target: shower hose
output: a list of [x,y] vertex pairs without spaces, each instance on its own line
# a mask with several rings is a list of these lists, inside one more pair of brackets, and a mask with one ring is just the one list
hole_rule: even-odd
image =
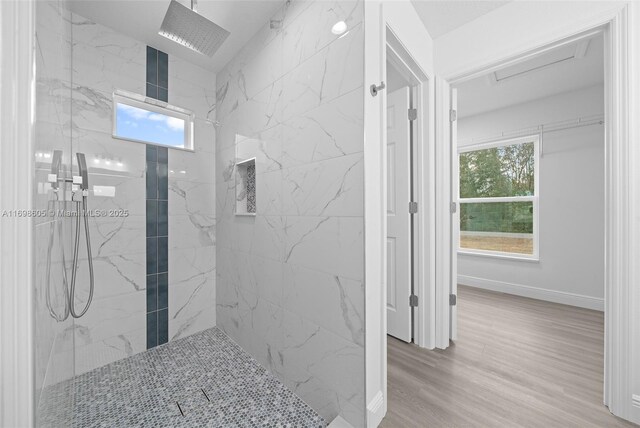
[[[92,301],[94,290],[94,275],[87,210],[87,190],[81,190],[82,194],[82,201],[73,201],[76,205],[76,210],[75,215],[76,219],[74,251],[70,288],[68,284],[66,270],[66,264],[64,252],[64,246],[62,242],[62,230],[61,226],[57,226],[57,211],[54,211],[54,220],[51,224],[50,229],[46,272],[48,284],[46,290],[47,305],[50,313],[53,318],[59,321],[63,321],[67,319],[70,313],[75,318],[81,317],[86,313],[90,306]],[[54,310],[51,302],[50,281],[51,259],[51,254],[56,227],[58,228],[58,232],[62,245],[63,281],[63,286],[65,297],[65,302],[63,314],[59,314]],[[89,271],[89,295],[86,303],[82,311],[76,313],[75,302],[75,294],[78,264],[81,221],[81,217],[84,221]],[[51,201],[56,205],[59,201],[58,194],[56,190],[55,199]]]

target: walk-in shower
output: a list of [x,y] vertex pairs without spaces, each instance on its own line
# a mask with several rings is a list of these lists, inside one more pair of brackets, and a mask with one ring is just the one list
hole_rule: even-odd
[[190,0],[116,1],[46,0],[36,1],[36,70],[35,207],[50,207],[51,217],[35,219],[36,264],[36,391],[38,427],[147,426],[196,427],[272,426],[323,427],[340,415],[356,428],[364,426],[364,129],[364,5],[362,0],[291,0],[202,1],[189,7]]
[[[90,237],[88,201],[89,185],[88,172],[85,155],[77,152],[78,176],[66,177],[62,169],[62,150],[55,150],[53,154],[51,169],[48,179],[51,189],[52,197],[48,203],[49,214],[53,219],[50,223],[50,228],[46,264],[46,302],[50,315],[58,321],[65,321],[70,314],[73,318],[80,318],[87,312],[92,302],[94,291],[94,271]],[[80,239],[82,223],[84,226],[89,274],[89,294],[85,305],[81,311],[76,311],[76,296],[77,274],[79,265]],[[51,296],[51,267],[56,229],[58,234],[62,264],[62,290],[64,308],[61,314],[57,312]],[[69,286],[68,280],[64,242],[62,220],[69,216],[75,217],[75,228],[73,254],[73,262],[71,266],[71,282]],[[71,195],[70,201],[76,208],[72,211],[66,211],[66,194]],[[71,184],[71,192],[69,193],[67,188]]]

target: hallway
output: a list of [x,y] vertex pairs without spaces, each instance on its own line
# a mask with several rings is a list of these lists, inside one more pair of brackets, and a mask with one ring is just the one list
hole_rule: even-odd
[[442,352],[423,350],[390,337],[388,344],[388,413],[381,426],[388,427],[629,427],[634,425],[611,415],[602,402],[603,368],[603,313],[584,309],[473,288],[458,286],[458,341]]

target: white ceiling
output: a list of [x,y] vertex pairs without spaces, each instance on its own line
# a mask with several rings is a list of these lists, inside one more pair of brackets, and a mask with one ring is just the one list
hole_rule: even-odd
[[[213,58],[192,51],[159,35],[158,31],[171,0],[103,0],[99,1],[71,0],[69,9],[97,23],[101,24],[168,53],[205,68],[217,72],[234,57],[237,53],[274,14],[284,4],[284,0],[199,0],[198,5],[198,13],[230,32],[230,35]],[[190,5],[189,0],[179,0],[186,5]]]
[[[161,50],[213,71],[217,72],[227,63],[276,12],[283,4],[285,0],[198,0],[199,13],[231,33],[218,52],[211,58],[191,51],[158,35],[158,31],[171,0],[102,0],[98,1],[78,0],[69,0],[69,9],[95,22],[106,26]],[[411,0],[417,12],[430,34],[434,38],[461,26],[509,2],[477,0],[453,1]],[[179,0],[182,4],[189,5],[190,0]]]
[[510,2],[509,1],[463,0],[433,1],[434,0],[411,0],[420,18],[424,24],[432,38],[434,39],[482,16]]
[[[458,92],[458,109],[460,117],[470,116],[507,107],[513,105],[527,102],[604,83],[604,48],[603,37],[600,35],[590,40],[584,57],[564,60],[496,82],[493,73],[463,83],[457,86]],[[558,51],[552,51],[529,61],[510,67],[510,71],[518,73],[527,68],[531,68],[558,60]],[[579,45],[575,44],[568,49],[575,52]]]

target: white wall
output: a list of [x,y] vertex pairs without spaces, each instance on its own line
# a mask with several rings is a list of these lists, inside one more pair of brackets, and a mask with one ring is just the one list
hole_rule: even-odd
[[[611,228],[609,232],[615,243],[609,255],[608,266],[612,267],[609,278],[611,285],[607,290],[607,333],[611,339],[607,341],[606,360],[612,362],[606,366],[605,400],[614,414],[640,421],[640,405],[632,405],[631,394],[640,397],[640,371],[633,364],[640,354],[640,335],[636,332],[640,315],[640,295],[634,286],[640,273],[632,261],[637,259],[638,228],[631,219],[636,218],[640,204],[637,197],[635,174],[640,156],[633,143],[637,140],[638,128],[632,117],[637,117],[640,101],[638,87],[640,77],[638,55],[640,9],[635,1],[586,1],[572,2],[514,1],[435,40],[436,71],[447,80],[458,77],[484,66],[489,66],[522,53],[528,52],[616,19],[612,33],[619,50],[612,52],[611,61],[619,66],[610,75],[613,82],[611,90],[616,96],[608,111],[617,117],[619,126],[606,129],[613,145],[608,161],[614,168],[609,175],[612,185],[621,191],[612,193],[607,205]],[[613,208],[627,203],[630,210],[622,212]],[[448,107],[443,105],[437,109],[444,114]]]
[[618,1],[513,1],[457,29],[438,38],[434,43],[434,56],[436,72],[446,78],[456,77],[459,72],[468,70],[470,66],[476,70],[482,65],[490,65],[502,60],[511,58],[525,47],[529,49],[546,45],[553,41],[565,38],[575,27],[577,31],[586,26],[604,24],[603,14],[609,12],[614,13],[630,2]]
[[[604,273],[604,125],[595,125],[544,134],[543,154],[540,159],[539,218],[539,262],[510,260],[463,254],[458,255],[458,283],[465,284],[595,309],[603,310]],[[461,119],[458,124],[460,146],[473,144],[472,139],[479,140],[506,132],[582,117],[604,114],[604,87],[600,85]]]
[[[419,137],[422,142],[417,155],[422,164],[417,192],[422,205],[422,215],[417,223],[419,230],[424,231],[416,244],[424,262],[424,267],[417,276],[422,276],[425,292],[420,294],[420,312],[417,318],[420,325],[416,331],[416,340],[421,346],[432,347],[435,325],[430,319],[435,319],[435,292],[431,293],[431,286],[435,284],[435,243],[434,224],[435,175],[434,108],[433,43],[410,1],[366,1],[365,6],[365,81],[367,85],[388,80],[385,72],[386,38],[386,26],[392,31],[427,77],[422,92],[417,99],[421,118]],[[365,167],[365,221],[366,321],[366,393],[368,426],[378,426],[387,410],[386,264],[386,181],[385,174],[387,149],[385,145],[386,125],[385,119],[386,97],[382,96],[373,97],[366,91],[364,95]]]

